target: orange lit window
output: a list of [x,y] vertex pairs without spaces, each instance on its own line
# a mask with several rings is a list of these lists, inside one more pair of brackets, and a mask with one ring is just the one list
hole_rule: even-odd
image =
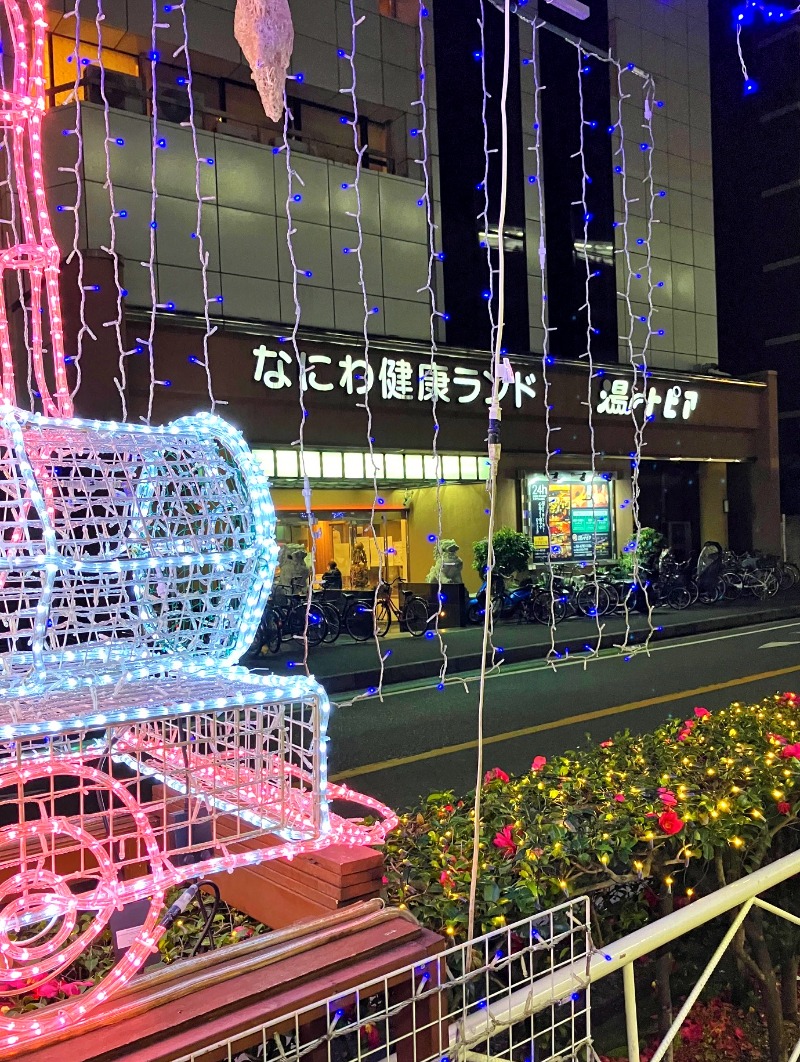
[[379,7],[380,14],[397,20],[409,25],[417,25],[419,14],[419,9],[417,0],[380,0]]
[[[49,47],[45,49],[45,75],[49,90],[61,89],[50,102],[58,104],[65,102],[73,89],[76,77],[75,56],[75,42],[73,38],[54,35],[50,35]],[[103,47],[102,58],[104,70],[130,75],[139,78],[139,64],[136,56]],[[78,60],[81,66],[86,68],[99,66],[97,45],[82,41]],[[81,88],[81,99],[86,100],[86,90]],[[81,81],[86,79],[85,71],[81,71]]]

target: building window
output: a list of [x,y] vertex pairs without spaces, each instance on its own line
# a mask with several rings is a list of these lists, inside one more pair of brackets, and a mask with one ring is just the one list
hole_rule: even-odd
[[417,0],[380,0],[379,9],[381,15],[395,19],[409,25],[417,25],[419,16],[419,6]]
[[[48,107],[66,103],[74,90],[76,75],[74,38],[50,34],[45,52],[45,77],[48,90]],[[126,103],[127,96],[135,99],[140,113],[141,85],[139,71],[139,61],[137,56],[103,47],[102,53],[103,65],[106,72],[106,95],[111,106],[117,109],[132,110]],[[80,68],[80,97],[82,101],[100,102],[100,70],[97,45],[82,41],[78,57]]]

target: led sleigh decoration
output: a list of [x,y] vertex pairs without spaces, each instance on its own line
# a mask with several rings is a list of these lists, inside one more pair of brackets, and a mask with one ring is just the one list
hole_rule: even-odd
[[[1,0],[15,37],[15,88],[2,99],[15,152],[32,151],[14,167],[19,199],[28,202],[20,173],[33,173],[34,193],[25,245],[2,251],[3,269],[30,272],[32,299],[45,283],[56,385],[54,399],[46,389],[41,331],[32,335],[33,364],[45,415],[15,409],[6,313],[0,313],[4,405],[0,406],[0,975],[5,999],[24,996],[64,972],[106,928],[112,913],[137,900],[142,925],[115,966],[85,994],[24,1014],[0,1014],[0,1056],[73,1025],[126,984],[155,949],[165,929],[164,891],[182,882],[336,844],[378,844],[397,821],[389,809],[326,780],[327,695],[313,679],[252,674],[236,663],[253,638],[277,564],[274,510],[259,467],[239,434],[218,418],[203,413],[163,427],[71,420],[58,304],[57,257],[44,202],[39,149],[39,117],[43,109],[42,52],[46,26],[41,3],[30,0],[25,21],[16,0]],[[375,824],[341,818],[328,809],[334,799],[362,805]],[[27,59],[32,37],[33,73]]]

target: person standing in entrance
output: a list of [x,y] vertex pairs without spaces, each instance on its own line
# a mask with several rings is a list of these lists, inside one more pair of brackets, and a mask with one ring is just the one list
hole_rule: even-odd
[[321,579],[323,590],[341,590],[343,585],[341,572],[338,568],[336,561],[330,561],[327,570],[323,575]]

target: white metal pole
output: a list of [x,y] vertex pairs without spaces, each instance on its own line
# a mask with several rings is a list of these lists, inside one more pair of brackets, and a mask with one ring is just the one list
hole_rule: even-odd
[[639,1035],[634,966],[632,962],[622,967],[627,1038],[628,1062],[640,1062]]

